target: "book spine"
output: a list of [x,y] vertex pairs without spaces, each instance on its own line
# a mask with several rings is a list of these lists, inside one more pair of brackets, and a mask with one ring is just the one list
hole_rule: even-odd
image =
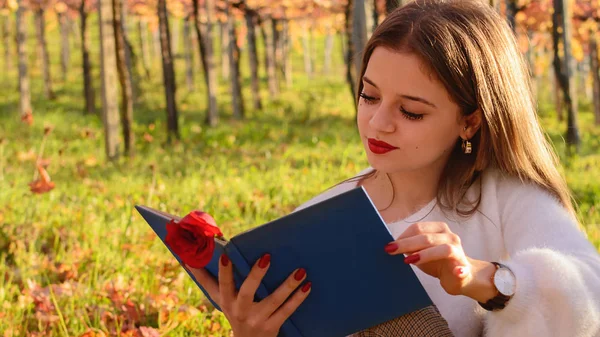
[[[233,264],[237,275],[236,284],[236,289],[239,289],[251,270],[252,265],[248,262],[232,241],[229,241],[225,247],[225,250]],[[290,319],[287,319],[282,325],[279,332],[278,337],[304,337]],[[260,301],[268,296],[269,292],[261,281],[256,293],[256,300]]]

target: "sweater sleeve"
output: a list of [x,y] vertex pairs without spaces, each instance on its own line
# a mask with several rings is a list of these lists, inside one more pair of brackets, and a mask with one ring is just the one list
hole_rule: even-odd
[[505,264],[514,272],[517,282],[516,293],[503,310],[487,313],[485,323],[485,337],[518,336],[583,336],[600,337],[600,256],[594,247],[577,227],[577,223],[554,197],[541,188],[514,182],[498,190],[499,211],[505,246],[508,256],[506,260],[500,262]]

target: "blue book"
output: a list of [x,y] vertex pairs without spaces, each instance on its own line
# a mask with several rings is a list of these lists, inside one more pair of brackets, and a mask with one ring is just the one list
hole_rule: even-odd
[[[404,255],[391,256],[384,251],[384,245],[395,240],[365,190],[360,186],[237,235],[227,241],[215,239],[215,250],[211,261],[206,268],[214,277],[218,278],[218,266],[220,255],[225,251],[234,265],[234,279],[238,289],[256,261],[265,253],[271,253],[271,264],[256,294],[256,301],[266,298],[297,268],[306,268],[307,280],[312,282],[311,293],[280,329],[279,337],[343,337],[431,305],[431,300],[411,267],[403,262]],[[180,218],[143,206],[135,207],[165,244],[166,224],[171,220]],[[221,310],[190,273],[191,277],[215,307]],[[179,257],[171,251],[177,260],[182,263]]]

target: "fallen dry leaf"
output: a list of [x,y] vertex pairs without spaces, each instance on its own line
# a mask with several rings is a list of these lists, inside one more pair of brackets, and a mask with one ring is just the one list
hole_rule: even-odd
[[21,116],[21,121],[27,124],[28,125],[32,125],[33,123],[33,116],[31,112],[32,111],[27,111],[26,113]]
[[37,166],[40,177],[36,180],[30,183],[29,184],[31,192],[38,194],[42,194],[50,191],[55,188],[55,183],[51,181],[50,177],[46,170],[42,166],[38,164]]

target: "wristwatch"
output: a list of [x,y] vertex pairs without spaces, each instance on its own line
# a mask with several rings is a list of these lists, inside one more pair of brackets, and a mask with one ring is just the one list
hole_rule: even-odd
[[497,267],[492,280],[498,292],[496,296],[485,303],[478,302],[480,306],[489,311],[497,311],[503,309],[514,294],[516,289],[516,278],[513,272],[506,266],[497,262],[491,262]]

